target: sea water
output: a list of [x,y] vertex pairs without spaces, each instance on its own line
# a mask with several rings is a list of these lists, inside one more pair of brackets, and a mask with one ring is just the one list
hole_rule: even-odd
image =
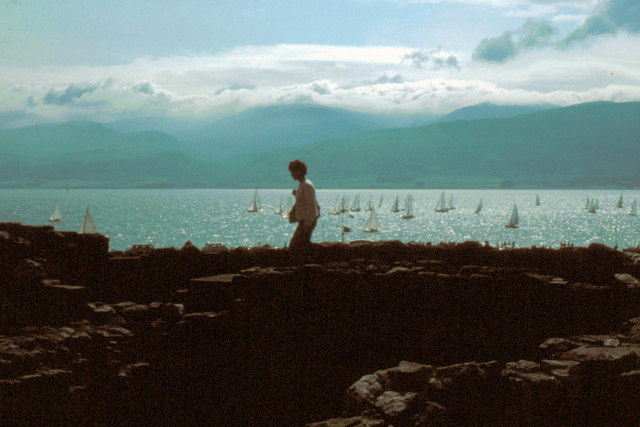
[[[621,248],[637,246],[640,236],[640,216],[628,215],[633,199],[640,199],[640,190],[336,190],[317,189],[317,198],[321,208],[321,215],[312,241],[399,240],[405,242],[442,242],[487,241],[492,245],[513,244],[517,247],[543,246],[558,247],[563,244],[586,246],[593,242]],[[109,236],[111,250],[123,250],[134,244],[148,243],[158,247],[181,247],[188,240],[200,248],[206,243],[220,242],[229,247],[266,245],[282,247],[287,244],[295,228],[286,218],[275,213],[281,197],[285,204],[294,202],[290,190],[258,190],[262,211],[254,213],[247,212],[255,190],[208,190],[106,190],[72,189],[32,190],[2,189],[0,193],[0,222],[18,222],[37,225],[50,224],[58,230],[79,231],[88,205],[99,233]],[[356,195],[360,198],[361,211],[335,215],[329,214],[337,198],[346,198],[350,207]],[[391,212],[392,203],[398,196],[401,206],[409,193],[413,198],[413,219],[402,219],[403,212]],[[378,233],[363,232],[370,212],[365,211],[370,197],[382,227]],[[448,202],[451,195],[455,209],[442,213],[433,211],[443,191]],[[505,228],[514,204],[519,208],[519,229]],[[63,223],[49,223],[48,219],[56,202],[63,213]],[[598,213],[589,213],[585,208],[587,197],[599,200]],[[481,197],[484,204],[479,214],[473,214]],[[615,207],[622,193],[624,201],[623,209]],[[540,199],[540,206],[535,206],[536,194]],[[343,232],[345,226],[352,231]]]

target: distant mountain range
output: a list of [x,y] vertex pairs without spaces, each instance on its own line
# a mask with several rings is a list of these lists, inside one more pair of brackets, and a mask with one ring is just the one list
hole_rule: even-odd
[[219,161],[256,152],[264,152],[277,149],[300,146],[320,140],[339,138],[370,130],[410,126],[414,124],[423,124],[435,122],[436,118],[427,116],[391,116],[364,114],[342,109],[303,104],[292,104],[252,108],[219,120],[206,126],[188,131],[179,132],[174,135],[186,143],[198,157],[213,161]]
[[100,124],[88,122],[69,122],[64,124],[34,126],[0,131],[0,182],[5,186],[94,186],[105,187],[158,186],[165,187],[191,185],[195,182],[205,182],[211,168],[209,164],[194,159],[187,155],[185,145],[170,135],[154,131],[122,133],[109,129]]
[[475,105],[461,108],[439,118],[437,122],[441,123],[462,120],[475,120],[489,118],[506,118],[557,108],[557,106],[551,104],[529,105],[499,105],[488,103],[483,103]]
[[469,188],[562,187],[640,186],[637,165],[640,153],[640,103],[621,103],[597,102],[509,117],[439,123],[423,127],[372,131],[345,138],[318,142],[301,147],[282,150],[255,157],[235,166],[236,174],[229,174],[237,185],[249,187],[258,182],[266,187],[287,185],[286,165],[289,159],[300,158],[308,163],[311,176],[323,187]]
[[294,105],[256,108],[202,126],[201,122],[164,123],[174,135],[154,130],[130,132],[154,125],[154,120],[134,120],[104,125],[87,121],[0,130],[0,186],[7,187],[219,187],[268,188],[293,186],[286,167],[290,159],[299,158],[308,162],[311,177],[319,188],[483,188],[640,186],[636,163],[640,157],[640,103],[597,102],[562,108],[547,106],[499,106],[484,104],[459,110],[441,118],[422,116],[403,117],[376,116],[323,107]]

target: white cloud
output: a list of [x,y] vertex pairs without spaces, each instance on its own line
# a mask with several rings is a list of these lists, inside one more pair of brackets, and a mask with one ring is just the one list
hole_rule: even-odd
[[[627,53],[640,51],[640,35],[621,34],[617,37],[604,38],[586,47],[562,50],[542,49],[527,51],[505,65],[473,61],[469,54],[403,47],[350,47],[311,45],[250,46],[210,56],[189,56],[154,58],[146,57],[124,65],[108,67],[92,67],[0,68],[0,117],[24,117],[10,112],[28,112],[30,117],[45,121],[81,118],[100,121],[114,120],[123,117],[158,115],[201,117],[235,112],[248,107],[283,102],[309,102],[364,111],[445,113],[457,108],[482,102],[524,104],[545,102],[563,105],[596,100],[640,100],[640,58]],[[408,59],[417,52],[426,52],[419,59],[445,58],[454,57],[459,68],[424,62],[418,68]],[[66,102],[44,102],[48,94],[53,94]]]
[[568,14],[560,14],[550,18],[554,22],[572,22],[578,24],[583,24],[588,17],[588,15],[584,14],[574,14],[576,15]]

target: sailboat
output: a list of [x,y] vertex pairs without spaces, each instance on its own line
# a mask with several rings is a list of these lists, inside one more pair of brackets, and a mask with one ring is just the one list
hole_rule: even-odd
[[247,212],[259,212],[261,208],[260,209],[260,205],[258,193],[256,189],[255,192],[251,202],[250,206],[247,210]]
[[587,194],[586,201],[584,208],[586,210],[588,210],[591,204],[591,200]]
[[413,198],[410,194],[407,198],[406,203],[406,211],[402,216],[403,219],[410,219],[414,218],[412,205],[413,203]]
[[453,203],[453,196],[451,195],[449,199],[449,204],[448,202],[447,208],[448,210],[452,210],[456,208],[455,207]]
[[381,195],[378,203],[378,207],[381,207],[383,200],[384,195]]
[[616,208],[623,208],[623,195],[621,194],[616,204]]
[[378,232],[380,228],[378,217],[374,208],[370,213],[367,223],[363,231],[368,232]]
[[479,201],[475,211],[474,210],[474,214],[478,214],[480,213],[483,206],[483,204],[482,197]]
[[400,211],[399,204],[399,198],[397,195],[394,201],[393,205],[391,209],[391,212],[398,212]]
[[519,226],[518,227],[519,220],[517,207],[515,203],[514,204],[513,209],[511,215],[511,216],[507,225],[504,226],[507,228],[518,228]]
[[335,201],[333,206],[330,212],[329,213],[333,215],[336,215],[341,213],[342,212],[341,207],[341,200],[340,196],[338,196]]
[[449,210],[446,206],[444,192],[442,192],[439,200],[437,205],[436,206],[435,211],[438,212],[448,212]]
[[95,224],[90,213],[89,207],[87,207],[85,214],[84,220],[81,228],[79,232],[81,234],[96,234],[97,232]]
[[538,194],[536,194],[535,205],[536,206],[540,206],[540,200]]
[[58,203],[56,203],[52,212],[49,218],[49,222],[62,222],[62,214],[59,208]]
[[280,195],[279,204],[277,208],[274,213],[280,215],[282,214],[284,210],[283,201],[283,197],[281,196]]
[[360,194],[356,195],[351,206],[350,210],[353,212],[357,212],[361,211],[360,202]]
[[598,206],[598,202],[597,199],[591,199],[588,208],[587,206],[587,211],[590,213],[597,213]]
[[637,204],[637,200],[633,199],[635,200],[633,201],[629,212],[628,215],[637,216],[637,211],[638,207]]
[[342,196],[341,203],[341,212],[346,212],[350,209],[348,207],[349,205],[349,200],[347,196]]
[[373,204],[372,197],[369,197],[368,201],[367,206],[365,209],[365,211],[369,211],[373,210]]

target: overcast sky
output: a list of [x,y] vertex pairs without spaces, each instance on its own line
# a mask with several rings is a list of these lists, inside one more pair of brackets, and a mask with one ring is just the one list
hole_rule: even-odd
[[640,101],[640,0],[173,0],[0,0],[0,127],[76,119],[104,121],[149,116],[208,118],[231,113],[256,105],[299,102],[309,102],[367,112],[442,114],[465,106],[485,102],[504,104],[530,104],[549,103],[565,105],[598,100]]

